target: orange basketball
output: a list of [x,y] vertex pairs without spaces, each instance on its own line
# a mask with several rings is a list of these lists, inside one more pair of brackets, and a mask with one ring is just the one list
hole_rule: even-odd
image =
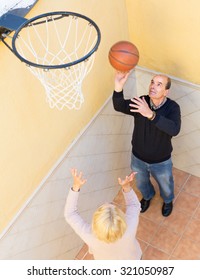
[[128,41],[120,41],[116,43],[110,48],[108,56],[110,64],[112,65],[112,67],[119,71],[124,72],[126,72],[134,68],[137,64],[139,60],[139,52],[136,46],[132,43]]

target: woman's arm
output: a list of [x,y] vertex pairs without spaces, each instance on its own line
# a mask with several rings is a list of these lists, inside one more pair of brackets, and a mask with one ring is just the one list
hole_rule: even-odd
[[74,180],[72,188],[69,191],[66,202],[64,210],[64,216],[66,220],[78,235],[84,240],[84,233],[89,232],[90,226],[89,224],[85,222],[79,214],[77,209],[77,205],[80,191],[80,188],[85,184],[86,180],[87,179],[83,179],[83,175],[81,171],[79,174],[78,174],[76,169],[71,169],[71,173],[73,177]]
[[118,179],[119,184],[121,185],[123,194],[125,199],[126,207],[126,216],[130,216],[131,218],[138,217],[141,209],[141,205],[136,194],[131,186],[131,182],[132,183],[137,172],[133,172],[123,180],[119,178]]

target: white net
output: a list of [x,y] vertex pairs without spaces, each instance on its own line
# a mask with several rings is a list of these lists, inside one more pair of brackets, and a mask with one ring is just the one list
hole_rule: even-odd
[[82,92],[82,83],[85,77],[91,69],[93,65],[94,59],[94,55],[88,59],[88,60],[73,66],[69,68],[53,69],[47,69],[47,70],[30,66],[29,67],[30,71],[37,77],[45,88],[46,96],[46,100],[51,108],[57,107],[61,111],[64,107],[68,107],[70,109],[80,109],[82,104],[84,101],[84,96]]
[[[47,102],[51,108],[55,107],[61,111],[64,107],[71,109],[79,109],[84,101],[84,97],[82,91],[82,84],[85,77],[90,71],[93,65],[95,56],[95,51],[90,56],[89,54],[96,44],[98,35],[95,27],[84,18],[72,16],[62,16],[58,17],[58,15],[52,16],[43,18],[41,23],[41,18],[33,22],[29,23],[28,27],[22,29],[15,40],[15,46],[19,54],[25,61],[30,70],[41,82],[45,89]],[[82,62],[78,61],[85,57]],[[77,63],[72,65],[75,60]],[[37,64],[36,68],[33,64]],[[52,70],[51,66],[55,67]],[[33,63],[28,63],[30,61]]]

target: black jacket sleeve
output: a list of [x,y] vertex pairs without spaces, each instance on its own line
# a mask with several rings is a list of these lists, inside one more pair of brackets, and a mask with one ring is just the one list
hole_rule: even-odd
[[112,98],[113,104],[113,106],[116,111],[124,113],[130,115],[134,116],[134,114],[135,113],[131,112],[130,111],[131,108],[130,108],[129,104],[132,103],[131,99],[124,99],[124,96],[123,91],[119,92],[114,91],[113,94]]

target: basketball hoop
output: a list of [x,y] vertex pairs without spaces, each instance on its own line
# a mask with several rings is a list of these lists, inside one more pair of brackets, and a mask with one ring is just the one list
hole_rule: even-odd
[[19,59],[27,65],[32,74],[38,78],[45,89],[47,102],[51,108],[55,107],[60,110],[67,106],[70,109],[79,109],[84,101],[84,97],[82,91],[82,84],[84,79],[92,68],[94,61],[96,51],[100,43],[101,36],[100,31],[96,23],[86,16],[77,13],[69,12],[49,12],[51,13],[42,14],[26,21],[17,28],[12,39],[12,50]]

